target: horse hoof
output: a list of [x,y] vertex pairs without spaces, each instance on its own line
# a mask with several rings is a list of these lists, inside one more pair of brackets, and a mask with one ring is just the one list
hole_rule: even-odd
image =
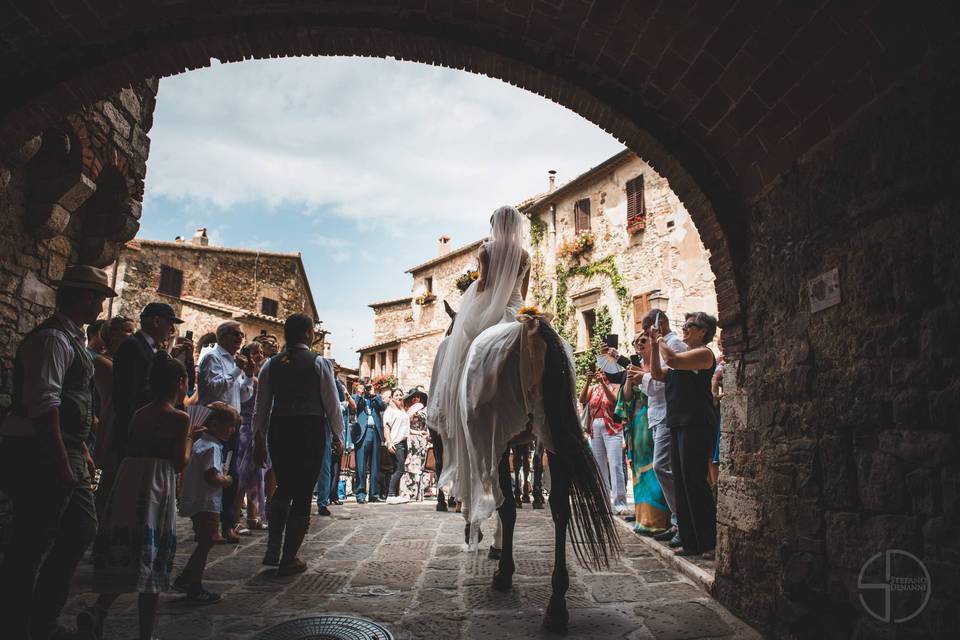
[[541,626],[546,630],[555,633],[562,634],[566,634],[568,629],[569,614],[565,608],[561,610],[555,610],[552,606],[548,606]]
[[491,546],[488,551],[488,559],[499,560],[501,556],[502,550]]
[[544,508],[544,503],[535,501],[532,504],[532,508],[535,510],[543,510]]
[[502,573],[498,570],[494,573],[492,586],[494,590],[503,592],[504,591],[509,591],[512,587],[512,574],[508,574]]

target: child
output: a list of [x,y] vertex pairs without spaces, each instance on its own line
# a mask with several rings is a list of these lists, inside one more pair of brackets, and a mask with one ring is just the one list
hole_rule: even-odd
[[180,576],[174,582],[174,588],[187,594],[187,602],[195,604],[211,604],[219,601],[222,595],[205,590],[202,585],[202,578],[209,552],[218,537],[222,504],[222,489],[230,486],[233,481],[232,477],[224,473],[223,442],[229,439],[239,423],[239,414],[234,408],[224,402],[215,402],[209,405],[212,412],[205,422],[206,431],[193,445],[191,458],[184,472],[180,514],[192,518],[197,545]]

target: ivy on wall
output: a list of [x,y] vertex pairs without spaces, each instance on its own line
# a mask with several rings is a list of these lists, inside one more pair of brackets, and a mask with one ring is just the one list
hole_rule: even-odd
[[559,262],[556,269],[556,291],[555,312],[557,332],[569,341],[569,332],[568,325],[570,313],[570,304],[566,294],[568,286],[567,282],[572,277],[580,276],[586,278],[601,274],[605,275],[609,278],[620,307],[620,313],[623,326],[627,328],[627,313],[630,303],[630,296],[614,260],[614,256],[610,255],[600,260],[584,265],[570,265]]
[[547,225],[538,217],[531,217],[530,222],[530,236],[533,253],[531,257],[531,280],[533,284],[533,292],[536,305],[542,309],[547,308],[552,298],[549,285],[544,277],[545,265],[541,245],[546,233]]
[[575,366],[578,394],[582,389],[584,384],[587,384],[590,373],[591,364],[596,362],[604,336],[612,332],[612,318],[607,306],[603,305],[597,309],[593,334],[589,349],[575,356]]

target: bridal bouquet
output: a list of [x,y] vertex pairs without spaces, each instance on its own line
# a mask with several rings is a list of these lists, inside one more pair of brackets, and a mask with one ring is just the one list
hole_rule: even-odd
[[469,269],[459,276],[455,282],[456,288],[462,293],[466,291],[474,281],[479,280],[479,271]]

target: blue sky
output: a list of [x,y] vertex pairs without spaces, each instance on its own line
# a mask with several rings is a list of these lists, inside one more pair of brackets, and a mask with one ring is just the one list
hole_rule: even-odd
[[357,58],[293,58],[214,66],[161,80],[152,137],[140,238],[169,240],[207,226],[212,244],[288,252],[301,252],[324,326],[332,331],[333,355],[346,366],[356,366],[356,348],[371,341],[373,315],[368,303],[410,294],[411,280],[404,270],[435,255],[438,235],[451,235],[455,248],[485,234],[490,212],[502,204],[515,204],[547,188],[547,169],[556,169],[561,183],[623,149],[615,139],[574,113],[543,98],[492,78],[416,63]]

